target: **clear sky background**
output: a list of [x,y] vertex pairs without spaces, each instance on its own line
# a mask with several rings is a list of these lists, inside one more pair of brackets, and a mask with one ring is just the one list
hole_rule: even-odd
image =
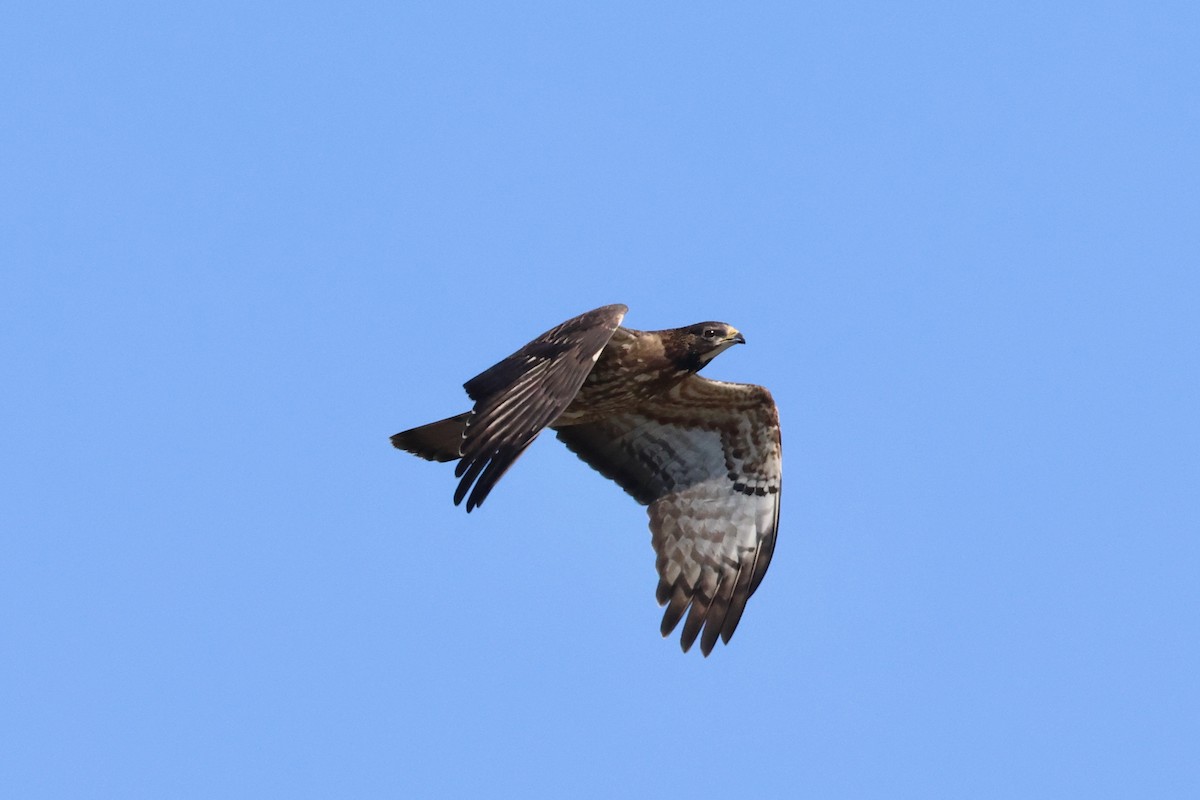
[[[0,781],[9,797],[741,796],[923,798],[1200,797],[1200,6],[1192,2],[970,3],[38,3],[0,11],[0,351],[3,357]],[[468,408],[461,383],[563,318],[614,301],[629,304],[629,326],[661,329],[716,318],[740,327],[750,343],[721,356],[705,374],[769,386],[783,417],[786,479],[778,551],[732,642],[705,659],[661,638],[645,510],[544,436],[473,515],[452,506],[453,470],[392,450],[389,434]]]

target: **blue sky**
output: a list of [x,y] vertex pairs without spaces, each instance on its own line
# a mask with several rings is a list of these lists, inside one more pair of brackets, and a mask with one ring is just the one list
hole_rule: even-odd
[[[1200,13],[1194,3],[423,4],[67,4],[10,3],[0,18],[0,211],[0,349],[6,374],[0,596],[4,678],[0,778],[15,797],[718,796],[931,798],[1183,797],[1200,795],[1200,55]],[[548,327],[589,307],[626,302],[629,326],[660,329],[715,318],[737,325],[750,343],[718,358],[707,375],[768,385],[783,417],[786,480],[778,551],[731,644],[705,660],[659,638],[653,559],[644,511],[550,438],[537,442],[473,515],[452,507],[453,471],[392,450],[390,433],[466,409],[461,383]]]

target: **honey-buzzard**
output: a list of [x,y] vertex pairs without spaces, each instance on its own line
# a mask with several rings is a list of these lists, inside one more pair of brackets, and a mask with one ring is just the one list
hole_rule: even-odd
[[746,341],[739,331],[722,322],[705,322],[672,330],[640,331],[619,326],[628,308],[618,303],[586,312],[550,330],[463,385],[475,405],[471,411],[391,436],[393,446],[432,461],[457,461],[455,505],[466,499],[467,512],[480,505],[503,474],[546,426],[583,460],[648,508],[659,577],[657,600],[665,609],[660,632],[667,637],[688,611],[680,639],[684,652],[700,637],[700,649],[707,657],[719,637],[728,644],[749,599],[762,581],[774,549],[779,516],[781,480],[781,441],[777,409],[769,392],[760,386],[710,380],[695,374],[728,346]]

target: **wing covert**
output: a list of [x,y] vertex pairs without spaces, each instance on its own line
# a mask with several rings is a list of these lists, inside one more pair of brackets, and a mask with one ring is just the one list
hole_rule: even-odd
[[703,654],[709,655],[718,637],[728,643],[740,620],[747,601],[761,582],[773,553],[778,523],[781,482],[781,444],[777,409],[768,391],[760,386],[719,382],[691,375],[664,396],[628,413],[620,414],[598,422],[560,428],[556,435],[574,452],[648,508],[660,582],[655,596],[665,608],[661,629],[665,637],[683,620],[681,643],[686,652],[699,636]]
[[468,512],[481,504],[497,481],[547,424],[551,423],[570,403],[626,313],[627,306],[616,304],[595,309],[568,320],[538,337],[508,357],[465,383],[464,387],[475,404],[466,422],[459,461],[454,472],[461,479],[453,499],[456,505],[466,498]]

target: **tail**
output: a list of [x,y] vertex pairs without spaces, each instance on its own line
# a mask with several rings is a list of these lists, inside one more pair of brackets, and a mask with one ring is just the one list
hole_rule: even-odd
[[425,459],[441,462],[457,460],[461,457],[460,449],[462,444],[467,420],[472,412],[466,412],[455,416],[392,435],[391,442],[396,448],[406,451]]

